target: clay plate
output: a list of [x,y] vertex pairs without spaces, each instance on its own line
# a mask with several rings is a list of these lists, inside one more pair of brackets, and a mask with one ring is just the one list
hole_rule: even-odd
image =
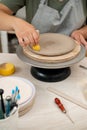
[[66,54],[70,52],[74,49],[76,44],[75,45],[75,41],[70,37],[62,34],[48,33],[44,33],[46,34],[42,34],[40,35],[40,39],[39,43],[41,47],[41,50],[40,51],[36,51],[34,50],[29,46],[27,46],[27,50],[30,49],[28,50],[36,54],[46,56],[57,56]]

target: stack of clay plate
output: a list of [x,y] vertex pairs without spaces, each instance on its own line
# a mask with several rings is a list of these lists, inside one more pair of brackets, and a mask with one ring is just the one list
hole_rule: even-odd
[[35,91],[36,93],[34,85],[28,80],[27,80],[23,78],[17,77],[11,77],[13,76],[9,77],[0,78],[0,86],[1,86],[0,88],[4,89],[4,93],[3,95],[4,99],[8,96],[12,96],[12,93],[11,93],[14,88],[15,91],[16,86],[19,88],[20,96],[21,97],[19,101],[18,99],[19,111],[19,116],[21,116],[28,112],[32,107],[34,102],[35,96]]
[[40,35],[40,39],[39,43],[41,47],[41,50],[40,51],[36,51],[34,50],[29,46],[23,48],[23,51],[26,56],[34,60],[46,63],[55,63],[59,62],[57,63],[68,61],[76,57],[79,53],[81,49],[80,43],[79,45],[75,40],[68,36],[62,34],[50,33],[44,33],[46,34],[42,34]]

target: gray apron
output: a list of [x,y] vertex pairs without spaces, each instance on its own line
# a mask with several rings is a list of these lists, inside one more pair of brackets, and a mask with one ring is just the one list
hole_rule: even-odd
[[59,13],[56,9],[50,8],[52,7],[47,6],[47,0],[41,0],[39,6],[35,15],[33,18],[31,23],[35,26],[37,30],[40,30],[40,33],[45,33],[49,32],[56,33],[62,33],[68,35],[70,35],[72,31],[77,29],[81,27],[85,23],[86,17],[83,10],[82,0],[69,0],[61,11]]

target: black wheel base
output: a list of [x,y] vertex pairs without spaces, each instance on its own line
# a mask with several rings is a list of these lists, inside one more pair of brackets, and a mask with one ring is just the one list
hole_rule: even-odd
[[59,69],[61,68],[57,69],[46,69],[34,67],[31,67],[31,72],[32,76],[41,81],[48,82],[58,82],[63,80],[67,78],[71,73],[70,67],[63,68]]

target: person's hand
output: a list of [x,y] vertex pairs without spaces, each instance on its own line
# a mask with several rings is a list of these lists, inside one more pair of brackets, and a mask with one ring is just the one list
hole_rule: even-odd
[[35,30],[35,29],[32,25],[21,19],[17,18],[16,18],[14,22],[15,24],[13,26],[15,33],[18,39],[20,45],[24,47],[25,46],[29,45],[29,43],[31,47],[32,46],[36,44],[38,44],[39,40],[39,34],[37,30]]
[[71,35],[72,38],[76,40],[81,44],[83,44],[86,48],[87,50],[87,43],[86,39],[84,35],[80,30],[75,30],[77,31],[74,31]]

